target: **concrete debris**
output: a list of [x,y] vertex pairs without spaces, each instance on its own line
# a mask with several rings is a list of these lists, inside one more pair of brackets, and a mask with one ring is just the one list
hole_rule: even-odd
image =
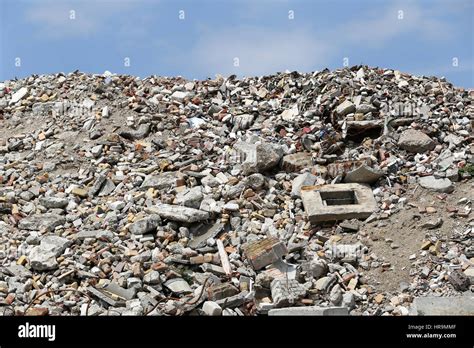
[[359,184],[337,184],[333,185],[307,186],[301,189],[301,197],[309,220],[313,223],[325,221],[341,220],[355,218],[366,218],[376,211],[377,205],[370,187]]
[[420,186],[424,187],[424,188],[443,193],[450,193],[455,190],[454,189],[453,183],[449,179],[445,178],[442,178],[438,179],[433,176],[424,176],[426,177],[421,177],[419,178],[419,182]]
[[312,306],[307,307],[291,307],[287,308],[271,309],[268,313],[269,316],[345,316],[349,315],[349,311],[347,307],[330,307]]
[[409,152],[416,153],[420,153],[428,151],[434,149],[435,143],[429,136],[422,132],[417,130],[412,129],[408,129],[401,133],[398,143],[398,146],[403,149]]
[[380,178],[385,174],[379,170],[374,169],[365,165],[358,168],[347,173],[344,178],[344,183],[359,183],[372,184],[376,182]]
[[417,314],[473,314],[470,297],[459,296],[472,290],[474,248],[472,215],[474,163],[473,132],[474,107],[472,91],[456,87],[442,78],[413,76],[394,70],[358,66],[310,73],[285,72],[269,76],[240,78],[219,76],[202,81],[154,76],[143,78],[111,73],[89,74],[78,72],[35,76],[0,82],[0,247],[0,283],[0,304],[8,304],[20,315],[33,297],[45,290],[73,287],[81,292],[63,292],[39,298],[27,314],[75,315],[259,315],[408,315],[415,306]]
[[412,314],[417,315],[441,315],[445,316],[450,315],[466,315],[470,316],[474,315],[474,296],[470,295],[463,295],[465,296],[449,297],[416,297],[413,302]]
[[255,242],[251,242],[246,246],[244,246],[244,251],[245,255],[249,262],[252,266],[254,270],[258,270],[270,264],[279,260],[287,254],[287,249],[285,245],[280,241],[276,238],[270,237]]

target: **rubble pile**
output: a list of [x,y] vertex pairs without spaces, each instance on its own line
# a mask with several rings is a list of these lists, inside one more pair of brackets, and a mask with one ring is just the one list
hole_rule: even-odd
[[[239,79],[234,76],[197,81],[153,76],[144,79],[107,72],[98,76],[81,73],[42,75],[0,82],[0,313],[7,315],[347,315],[388,315],[431,314],[438,300],[455,297],[450,303],[470,313],[462,299],[471,303],[474,262],[472,204],[474,92],[455,87],[443,78],[413,76],[396,71],[357,66],[340,70],[302,74],[295,72]],[[424,239],[419,253],[399,256],[410,261],[410,283],[402,283],[396,292],[381,291],[367,274],[373,269],[382,270],[385,278],[401,271],[372,251],[374,238],[366,230],[386,228],[388,221],[409,209],[417,225],[408,232]],[[410,199],[416,190],[434,194],[441,201],[460,192],[457,204],[443,209],[420,205]],[[457,224],[447,238],[438,234],[449,218]],[[405,247],[387,239],[392,250]]]

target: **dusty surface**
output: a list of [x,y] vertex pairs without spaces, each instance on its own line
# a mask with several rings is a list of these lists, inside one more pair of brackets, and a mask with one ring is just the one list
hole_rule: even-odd
[[[369,284],[374,286],[375,290],[381,292],[395,293],[400,292],[400,283],[411,283],[413,278],[410,274],[414,260],[410,260],[408,256],[416,254],[419,259],[422,243],[428,239],[430,235],[435,234],[441,241],[452,244],[453,232],[461,230],[468,222],[473,220],[472,216],[466,217],[450,217],[446,207],[456,207],[460,209],[464,206],[458,204],[459,200],[466,197],[472,201],[474,200],[474,194],[472,181],[455,183],[455,192],[447,195],[440,194],[423,188],[417,185],[409,186],[406,192],[407,203],[403,209],[392,215],[387,219],[363,224],[358,234],[344,233],[340,243],[350,243],[355,242],[359,239],[370,248],[369,255],[373,254],[392,265],[387,269],[380,267],[366,271],[362,269]],[[443,221],[441,226],[431,230],[421,226],[427,222],[436,220],[440,217]],[[418,208],[432,207],[437,211],[433,213],[420,212]],[[394,248],[390,247],[393,243],[399,247]]]

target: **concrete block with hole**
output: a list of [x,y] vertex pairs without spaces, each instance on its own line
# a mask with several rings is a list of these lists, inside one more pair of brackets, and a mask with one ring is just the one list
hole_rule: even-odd
[[352,183],[346,184],[321,185],[315,186],[303,186],[301,189],[301,196],[305,210],[311,223],[350,219],[355,218],[360,219],[364,219],[370,216],[378,208],[370,186],[364,184]]

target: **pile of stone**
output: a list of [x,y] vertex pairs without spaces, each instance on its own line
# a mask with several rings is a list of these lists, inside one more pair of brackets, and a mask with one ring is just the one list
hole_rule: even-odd
[[[144,79],[107,72],[99,76],[79,73],[34,76],[0,83],[0,313],[42,315],[174,315],[193,314],[216,315],[315,315],[380,314],[408,315],[414,298],[424,293],[415,286],[403,290],[391,311],[385,309],[387,295],[375,292],[364,276],[371,249],[363,243],[340,244],[340,233],[363,233],[364,224],[384,220],[407,207],[407,186],[414,185],[444,194],[452,193],[458,181],[468,182],[474,174],[473,138],[474,92],[456,88],[443,78],[413,76],[396,71],[358,66],[346,69],[302,74],[295,72],[240,79],[234,76],[198,81],[153,76]],[[451,245],[451,258],[439,259],[436,282],[454,295],[472,289],[473,264],[471,193],[454,213],[463,218],[456,244]],[[438,256],[443,245],[429,244]],[[425,227],[435,230],[441,222]]]

